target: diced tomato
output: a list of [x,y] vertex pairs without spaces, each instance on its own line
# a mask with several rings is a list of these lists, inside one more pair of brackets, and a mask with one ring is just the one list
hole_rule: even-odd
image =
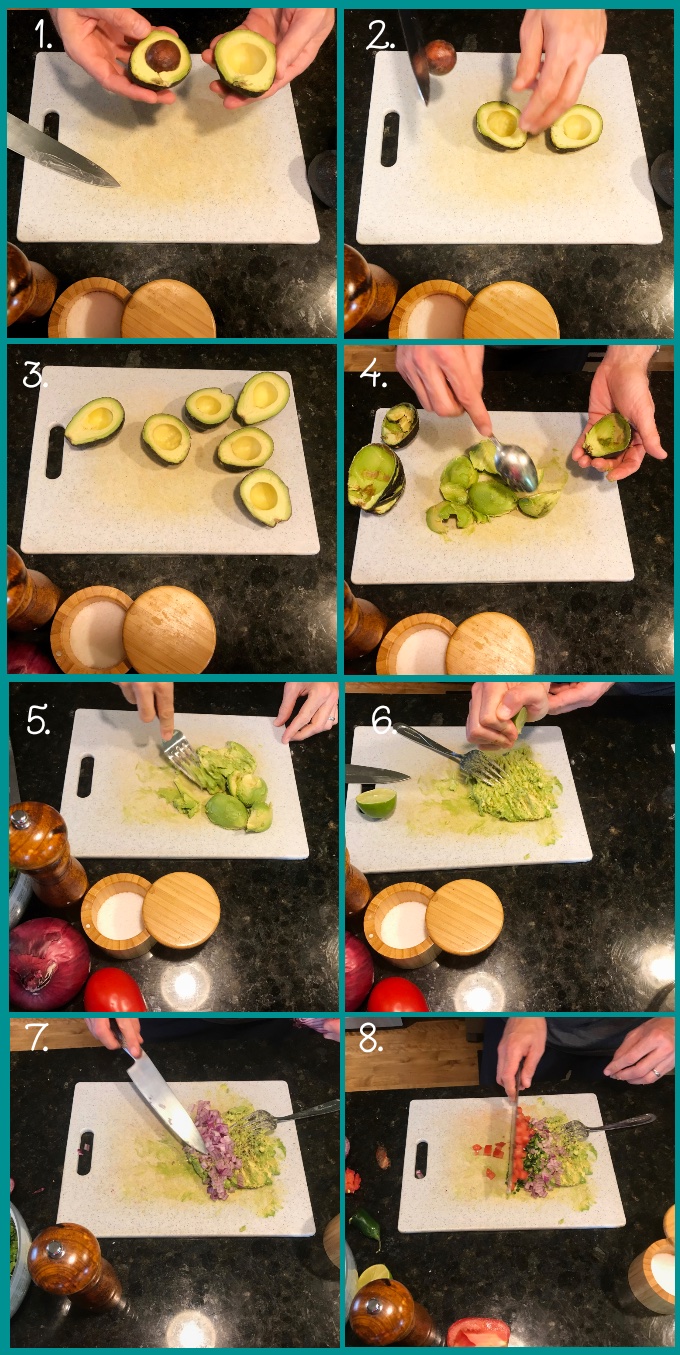
[[494,1158],[503,1158],[504,1154],[502,1148],[498,1146],[494,1148],[493,1155]]
[[491,1156],[492,1152],[492,1144],[486,1144],[483,1151],[485,1156]]
[[475,1346],[507,1346],[510,1338],[510,1327],[501,1320],[489,1318],[468,1318],[456,1321],[448,1329],[446,1340],[446,1347]]
[[495,1144],[495,1147],[499,1147],[501,1148],[505,1147],[506,1141],[500,1141]]
[[488,1168],[485,1170],[485,1174],[488,1179],[491,1180],[495,1179],[495,1173]]
[[482,1151],[482,1145],[478,1144],[476,1144],[472,1146],[473,1153],[477,1154]]

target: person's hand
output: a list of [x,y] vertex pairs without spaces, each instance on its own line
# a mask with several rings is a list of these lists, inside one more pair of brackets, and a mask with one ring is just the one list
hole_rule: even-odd
[[473,684],[466,728],[467,741],[483,748],[510,748],[518,738],[518,731],[512,720],[524,706],[527,710],[527,721],[532,722],[542,720],[548,711],[548,695],[549,683],[537,682],[525,683],[479,682]]
[[627,1034],[604,1071],[606,1076],[636,1085],[651,1085],[674,1068],[674,1017],[656,1017],[645,1020]]
[[[522,91],[530,88],[534,91],[520,118],[520,128],[530,134],[537,134],[549,127],[578,101],[589,65],[603,51],[607,30],[606,11],[578,9],[554,10],[526,10],[520,30],[520,56],[512,90]],[[543,52],[546,59],[540,64]]]
[[514,1017],[508,1019],[498,1049],[497,1082],[504,1087],[508,1096],[514,1097],[518,1069],[520,1062],[524,1059],[519,1085],[520,1090],[527,1090],[531,1085],[532,1079],[546,1046],[547,1036],[547,1020],[543,1017]]
[[568,682],[551,684],[548,696],[548,713],[552,715],[568,713],[575,710],[592,706],[613,686],[614,682]]
[[492,433],[492,424],[482,398],[484,345],[451,346],[399,345],[396,352],[396,369],[414,391],[421,407],[442,417],[457,417],[466,412],[481,435],[488,438]]
[[[611,481],[622,480],[638,470],[646,454],[657,460],[665,460],[668,456],[661,443],[654,417],[655,408],[649,385],[648,364],[655,351],[654,346],[636,345],[610,346],[592,379],[589,401],[588,423],[572,450],[573,459],[583,468],[591,467],[607,473],[607,479]],[[619,412],[631,425],[633,431],[631,441],[626,451],[615,457],[592,458],[583,451],[583,440],[590,428],[604,416],[615,411]]]
[[[123,1037],[124,1046],[133,1058],[140,1058],[142,1051],[143,1038],[140,1033],[140,1023],[139,1018],[124,1018],[116,1015],[115,1021]],[[121,1047],[112,1030],[108,1018],[86,1018],[85,1022],[92,1035],[110,1051],[120,1051]]]
[[[153,30],[149,21],[132,9],[78,9],[56,8],[49,12],[68,55],[107,91],[147,104],[172,104],[176,95],[170,90],[156,92],[136,85],[127,77],[127,63],[133,47]],[[164,26],[161,30],[177,37],[176,31]]]
[[151,723],[158,715],[161,738],[165,740],[170,739],[174,731],[174,683],[138,682],[117,683],[129,704],[136,704],[140,718],[145,723]]
[[[303,71],[313,62],[322,44],[333,28],[335,13],[334,9],[251,9],[242,27],[257,33],[271,41],[277,48],[276,77],[270,89],[257,98],[262,99],[269,98]],[[255,101],[249,97],[228,93],[219,79],[210,84],[210,90],[220,96],[226,109],[238,108]],[[224,34],[219,34],[211,41],[210,48],[202,53],[203,61],[215,68],[214,49],[216,44]]]
[[299,697],[306,695],[306,699],[297,714],[283,734],[282,743],[286,744],[292,741],[300,741],[331,728],[337,723],[338,713],[338,683],[314,682],[307,683],[285,682],[280,709],[274,722],[275,726],[284,726],[291,715]]

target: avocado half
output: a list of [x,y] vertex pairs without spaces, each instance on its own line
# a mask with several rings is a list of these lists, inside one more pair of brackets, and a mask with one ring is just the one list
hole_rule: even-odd
[[509,149],[519,149],[526,143],[528,134],[519,128],[520,110],[511,104],[500,101],[494,101],[483,104],[477,111],[476,122],[478,133],[499,145]]
[[264,465],[272,456],[274,449],[274,442],[268,434],[259,428],[249,427],[245,429],[238,429],[225,436],[217,447],[217,457],[222,465],[237,469],[250,469]]
[[188,396],[185,402],[185,413],[199,429],[205,429],[212,428],[226,421],[232,414],[235,402],[234,397],[223,392],[218,388],[201,388]]
[[168,414],[155,414],[147,419],[143,426],[142,433],[142,442],[163,461],[173,465],[179,464],[185,460],[189,452],[191,444],[191,432],[180,419]]
[[405,489],[405,474],[401,460],[395,451],[380,444],[369,444],[359,450],[352,460],[348,474],[348,500],[351,505],[381,515],[392,509]]
[[277,58],[276,47],[266,38],[246,28],[239,28],[223,35],[214,48],[214,58],[221,80],[228,92],[244,97],[255,98],[269,91],[275,79]]
[[550,135],[553,146],[560,150],[574,150],[594,144],[600,138],[603,128],[602,116],[594,109],[585,105],[577,104],[572,107],[550,127]]
[[281,412],[289,400],[290,390],[287,382],[277,374],[272,372],[261,372],[247,380],[238,397],[234,412],[234,419],[242,425],[250,425],[259,424]]
[[179,84],[190,74],[192,67],[191,54],[183,42],[172,34],[154,29],[148,36],[135,46],[130,55],[128,66],[128,75],[132,82],[140,86],[154,90],[171,88]]
[[583,450],[592,458],[604,458],[618,456],[628,448],[632,435],[631,426],[627,420],[616,411],[600,419],[585,435],[583,443]]
[[293,515],[289,491],[285,484],[274,472],[264,469],[252,470],[239,484],[241,499],[248,512],[257,520],[270,527],[274,527],[280,522],[287,521]]
[[418,411],[412,403],[403,402],[390,408],[383,419],[381,429],[381,440],[388,447],[402,448],[410,444],[418,434],[419,428],[419,422]]
[[87,403],[71,418],[64,431],[65,439],[74,447],[86,447],[105,442],[114,436],[123,426],[125,415],[123,407],[118,400],[112,397],[101,397]]

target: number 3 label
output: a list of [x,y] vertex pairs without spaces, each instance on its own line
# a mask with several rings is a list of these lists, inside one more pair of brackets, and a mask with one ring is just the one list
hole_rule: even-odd
[[[39,363],[25,360],[23,365],[29,368],[30,372],[24,376],[23,385],[28,389],[33,389],[39,387],[42,382],[42,378]],[[28,380],[29,375],[37,378],[33,381]]]

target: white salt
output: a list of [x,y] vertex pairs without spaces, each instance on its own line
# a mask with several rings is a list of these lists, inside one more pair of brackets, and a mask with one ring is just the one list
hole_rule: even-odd
[[446,673],[445,658],[450,636],[438,627],[429,627],[421,630],[414,630],[406,636],[398,650],[396,657],[396,673],[409,675],[418,674],[438,675]]
[[91,291],[77,298],[68,312],[66,322],[67,337],[82,338],[89,337],[120,338],[123,311],[126,303],[114,294],[103,291]]
[[85,605],[74,616],[70,631],[70,644],[76,659],[85,666],[99,670],[112,668],[126,659],[123,644],[123,625],[126,613],[123,607],[109,599],[99,599]]
[[386,944],[398,950],[416,946],[428,939],[425,922],[427,905],[418,900],[405,900],[392,908],[385,916],[380,925],[381,940]]
[[108,898],[101,904],[97,914],[96,926],[101,935],[111,940],[128,940],[136,936],[144,929],[142,909],[143,905],[143,897],[134,891],[123,891]]
[[425,339],[448,338],[461,338],[463,334],[463,324],[467,308],[465,303],[458,297],[445,293],[435,293],[419,301],[413,309],[409,317],[407,327],[408,337]]
[[658,1252],[651,1258],[651,1271],[656,1282],[667,1294],[675,1295],[675,1256],[669,1252]]

